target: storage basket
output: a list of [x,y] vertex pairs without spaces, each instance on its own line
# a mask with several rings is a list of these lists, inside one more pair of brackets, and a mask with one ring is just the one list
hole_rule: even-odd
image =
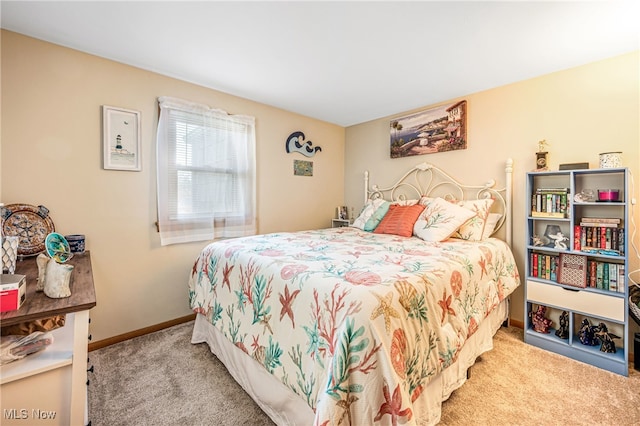
[[640,286],[632,282],[629,287],[629,309],[631,316],[638,325],[640,325],[640,308],[637,306],[640,301]]

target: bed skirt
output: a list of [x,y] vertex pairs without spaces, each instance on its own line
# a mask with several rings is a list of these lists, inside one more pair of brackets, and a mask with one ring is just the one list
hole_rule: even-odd
[[[301,397],[295,394],[281,382],[266,371],[264,367],[232,343],[202,315],[198,313],[194,326],[191,343],[195,344],[206,342],[212,352],[226,367],[232,376],[271,419],[279,426],[290,425],[308,426],[314,424],[314,412]],[[493,336],[507,318],[508,308],[508,298],[492,311],[480,325],[477,331],[467,341],[459,353],[458,359],[445,370],[439,374],[427,385],[426,389],[414,403],[415,410],[412,424],[423,426],[434,425],[440,421],[442,402],[449,398],[452,392],[462,386],[467,379],[467,370],[474,364],[477,357],[493,348]]]

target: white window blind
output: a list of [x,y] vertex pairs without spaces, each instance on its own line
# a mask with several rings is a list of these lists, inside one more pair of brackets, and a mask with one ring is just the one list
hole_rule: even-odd
[[157,136],[158,223],[162,245],[252,235],[256,233],[255,202],[255,119],[249,116],[233,115],[207,106],[169,97],[159,97],[160,113]]

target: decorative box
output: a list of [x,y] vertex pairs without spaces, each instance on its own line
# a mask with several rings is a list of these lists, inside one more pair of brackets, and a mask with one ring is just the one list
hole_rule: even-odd
[[558,283],[582,288],[586,288],[587,276],[587,257],[585,256],[561,253],[559,258],[558,275]]
[[26,298],[26,275],[10,274],[0,274],[0,312],[5,312],[17,310],[22,306]]

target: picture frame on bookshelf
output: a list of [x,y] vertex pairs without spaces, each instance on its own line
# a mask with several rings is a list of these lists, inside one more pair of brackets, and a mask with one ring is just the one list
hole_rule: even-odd
[[587,258],[586,256],[564,253],[560,253],[557,278],[558,283],[586,289],[587,279]]

